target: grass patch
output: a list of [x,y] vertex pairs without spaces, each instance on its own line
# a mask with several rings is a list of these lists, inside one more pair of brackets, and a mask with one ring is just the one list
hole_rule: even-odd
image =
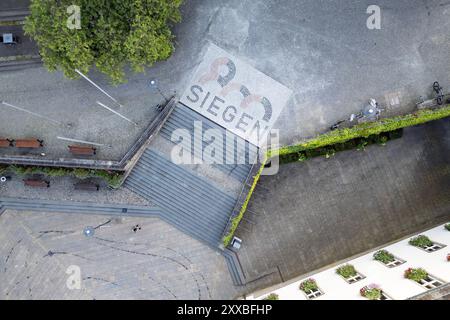
[[107,183],[109,187],[116,189],[121,186],[123,179],[123,173],[104,170],[87,169],[77,168],[48,167],[30,166],[6,165],[8,166],[0,166],[0,175],[3,174],[10,173],[15,174],[19,176],[25,176],[29,175],[38,174],[43,175],[47,177],[54,177],[71,176],[82,180],[90,178],[98,178],[102,179]]

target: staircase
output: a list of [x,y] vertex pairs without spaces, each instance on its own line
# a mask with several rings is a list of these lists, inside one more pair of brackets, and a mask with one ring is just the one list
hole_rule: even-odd
[[[223,155],[223,159],[220,159],[220,164],[214,164],[214,167],[218,169],[241,182],[245,180],[251,168],[251,164],[257,156],[257,147],[249,143],[243,139],[233,134],[228,134],[236,140],[226,149],[227,144],[226,139],[226,130],[222,127],[185,106],[179,103],[160,131],[161,136],[170,141],[171,141],[173,131],[177,129],[185,129],[189,131],[192,141],[183,141],[179,143],[187,150],[193,150],[194,154],[201,154],[204,149],[209,143],[204,140],[202,146],[193,143],[194,131],[194,121],[201,121],[202,127],[202,134],[204,135],[205,131],[211,129],[217,130],[223,138],[222,144],[220,141],[214,141],[210,143],[215,149],[224,150]],[[207,163],[212,164],[214,159],[209,153],[204,153],[203,160]],[[238,150],[239,154],[245,159],[244,163],[237,164],[236,154],[235,150]],[[226,164],[226,159],[233,159],[232,164]]]
[[181,226],[189,234],[215,248],[220,245],[222,234],[236,201],[232,196],[220,190],[210,182],[191,171],[173,163],[155,151],[146,150],[125,182],[125,187],[154,203],[163,210],[166,218]]

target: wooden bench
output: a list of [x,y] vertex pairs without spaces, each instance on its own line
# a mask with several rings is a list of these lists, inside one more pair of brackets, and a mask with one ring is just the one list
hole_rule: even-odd
[[75,155],[89,155],[89,156],[97,154],[96,153],[96,148],[84,146],[69,145],[68,147],[71,153]]
[[99,185],[91,182],[78,182],[80,183],[76,183],[74,186],[76,190],[91,191],[99,191],[100,187]]
[[8,139],[0,138],[0,148],[4,148],[13,146],[13,142],[15,141]]
[[16,148],[38,148],[43,147],[43,140],[35,139],[18,139],[20,140],[15,140],[15,142],[14,144]]
[[24,181],[24,185],[26,186],[35,187],[44,187],[49,188],[50,186],[50,182],[48,181],[37,179],[26,179],[22,181]]

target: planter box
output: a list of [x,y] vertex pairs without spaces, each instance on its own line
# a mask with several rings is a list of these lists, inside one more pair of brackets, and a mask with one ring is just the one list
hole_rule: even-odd
[[324,294],[320,288],[315,289],[311,290],[308,292],[304,292],[306,291],[301,290],[306,296],[309,300],[314,299],[320,296],[324,295]]

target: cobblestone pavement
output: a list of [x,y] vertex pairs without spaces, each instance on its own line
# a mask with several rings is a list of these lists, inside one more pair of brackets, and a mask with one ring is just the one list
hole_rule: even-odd
[[[104,216],[94,216],[53,213],[17,212],[8,210],[0,216],[0,299],[213,299],[232,299],[236,294],[224,258],[218,253],[182,233],[158,219],[148,218],[119,218],[109,219]],[[81,271],[81,289],[70,290],[66,285],[70,275],[65,272],[72,265],[79,266]],[[95,234],[90,237],[83,235],[83,229],[88,226],[95,227]],[[135,232],[131,229],[138,224],[142,228]]]
[[248,278],[260,277],[270,272],[272,276],[263,279],[257,285],[262,287],[291,279],[408,235],[450,220],[450,118],[436,122],[406,129],[401,139],[391,141],[385,146],[370,146],[364,151],[350,151],[339,153],[331,159],[316,158],[303,163],[292,163],[281,166],[278,174],[274,176],[263,176],[257,186],[245,217],[253,223],[244,222],[235,233],[244,241],[238,255]]

